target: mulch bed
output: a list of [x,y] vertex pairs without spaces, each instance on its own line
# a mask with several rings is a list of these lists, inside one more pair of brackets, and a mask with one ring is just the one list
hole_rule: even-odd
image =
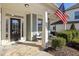
[[79,56],[79,51],[70,47],[65,47],[59,50],[55,50],[51,48],[48,48],[46,51],[51,54],[55,56]]
[[73,42],[67,43],[67,46],[70,47],[71,47],[79,51],[79,43]]

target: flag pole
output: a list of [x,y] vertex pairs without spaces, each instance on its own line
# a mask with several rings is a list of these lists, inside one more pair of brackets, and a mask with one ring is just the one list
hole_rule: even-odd
[[66,28],[67,24],[65,22],[65,30],[68,29]]

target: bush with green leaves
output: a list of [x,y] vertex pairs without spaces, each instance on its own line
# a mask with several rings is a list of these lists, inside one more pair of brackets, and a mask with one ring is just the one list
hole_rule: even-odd
[[63,32],[65,36],[66,40],[66,42],[71,42],[73,37],[72,32],[73,31],[66,31],[64,32]]
[[66,41],[66,42],[70,42],[72,39],[72,32],[68,31],[63,31],[65,32],[59,33],[58,32],[57,37],[62,37],[67,40]]
[[65,39],[60,37],[55,37],[57,38],[52,39],[52,46],[56,51],[57,48],[61,48],[65,46],[66,44],[66,40]]
[[79,31],[77,29],[76,34],[77,38],[79,38]]
[[67,39],[67,35],[65,33],[61,32],[62,33],[57,33],[57,37],[62,37],[66,39]]
[[74,38],[78,38],[79,36],[79,31],[75,30],[66,30],[66,31],[59,33],[57,33],[57,37],[61,37],[65,38],[67,43],[72,41]]
[[70,30],[76,30],[74,23],[73,22],[70,28]]
[[74,38],[72,41],[72,42],[77,43],[79,43],[79,38]]
[[70,33],[71,41],[75,38],[78,38],[79,36],[79,31],[75,30],[68,30],[70,31],[66,31],[66,33]]
[[73,39],[79,37],[79,34],[77,30],[72,30],[72,33]]

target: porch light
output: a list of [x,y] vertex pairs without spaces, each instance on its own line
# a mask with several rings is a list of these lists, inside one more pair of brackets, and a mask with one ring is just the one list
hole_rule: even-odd
[[25,4],[24,3],[25,7],[29,7],[29,4]]

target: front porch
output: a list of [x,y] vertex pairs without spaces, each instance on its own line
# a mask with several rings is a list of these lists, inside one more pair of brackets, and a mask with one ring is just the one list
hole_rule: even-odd
[[44,51],[42,51],[40,45],[37,44],[37,42],[16,42],[18,43],[14,43],[12,46],[11,44],[6,46],[0,46],[0,56],[52,56],[52,55]]
[[[27,5],[23,4],[0,4],[1,5],[0,10],[1,14],[0,12],[1,16],[0,14],[1,19],[0,17],[1,25],[0,23],[1,28],[0,30],[1,30],[0,34],[1,32],[0,42],[1,42],[0,44],[3,45],[7,45],[16,43],[17,41],[13,40],[15,39],[13,38],[18,39],[18,43],[19,42],[27,42],[25,41],[29,42],[33,42],[31,43],[35,42],[32,40],[34,40],[34,36],[38,34],[39,33],[38,29],[39,31],[38,24],[38,20],[40,19],[42,20],[41,29],[42,27],[41,34],[41,44],[40,42],[41,46],[41,47],[45,48],[49,46],[47,46],[48,44],[48,24],[50,25],[51,20],[53,20],[57,17],[54,15],[55,10],[56,12],[57,7],[53,4],[52,5],[50,4],[25,4]],[[11,21],[12,19],[14,20],[18,20],[17,19],[21,21],[15,22],[13,20],[13,22]],[[18,32],[18,33],[17,35],[13,34],[14,32]],[[19,28],[15,28],[18,26],[15,24],[19,24],[18,27]],[[39,40],[34,44],[39,44],[38,42]],[[14,22],[14,24],[12,23]]]

